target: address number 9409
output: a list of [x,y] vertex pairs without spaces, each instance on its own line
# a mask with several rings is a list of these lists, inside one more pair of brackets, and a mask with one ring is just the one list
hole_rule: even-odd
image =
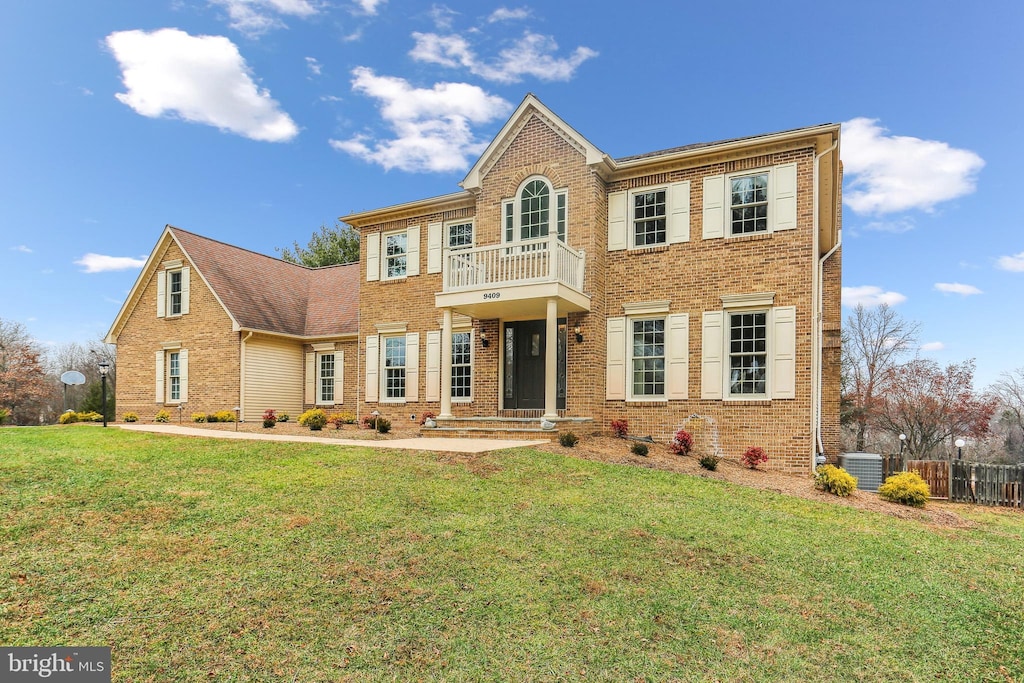
[[489,292],[483,294],[483,300],[491,300],[500,298],[501,295],[500,292]]

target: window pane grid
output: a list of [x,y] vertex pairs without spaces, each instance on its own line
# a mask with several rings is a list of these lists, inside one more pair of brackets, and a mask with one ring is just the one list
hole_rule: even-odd
[[391,337],[385,340],[385,398],[405,398],[406,366],[406,353],[405,336]]
[[558,239],[563,242],[566,242],[566,195],[564,192],[556,195],[556,218]]
[[634,246],[642,246],[657,244],[664,244],[666,240],[666,192],[661,190],[651,192],[639,193],[633,196]]
[[325,403],[332,403],[334,399],[335,367],[335,358],[334,354],[325,354],[320,356],[320,402]]
[[646,320],[636,320],[632,322],[632,372],[633,396],[663,396],[665,391],[665,319],[648,319]]
[[182,271],[169,272],[170,306],[170,315],[181,315],[182,293]]
[[170,381],[169,396],[170,400],[175,401],[180,400],[180,389],[181,385],[180,370],[180,356],[178,352],[169,354],[169,377]]
[[524,240],[541,237],[548,234],[550,192],[546,183],[540,180],[535,180],[527,184],[521,194],[520,221],[520,238]]
[[406,275],[407,234],[403,233],[390,235],[386,236],[386,269],[388,278],[401,277]]
[[768,200],[767,196],[768,174],[760,174],[731,179],[731,193],[732,235],[767,231],[767,216]]
[[760,395],[766,394],[766,312],[761,312],[731,314],[730,319],[730,394],[737,395],[747,394]]
[[473,223],[462,223],[448,226],[448,247],[454,249],[471,247],[473,243]]
[[470,398],[472,373],[471,366],[471,334],[467,332],[452,333],[452,398]]

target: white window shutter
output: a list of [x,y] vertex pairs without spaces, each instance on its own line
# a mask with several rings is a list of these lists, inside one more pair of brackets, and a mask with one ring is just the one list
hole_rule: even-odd
[[380,233],[368,234],[366,240],[366,262],[367,266],[366,277],[367,281],[378,281],[380,278],[380,259],[381,237]]
[[428,223],[428,241],[427,254],[428,258],[427,267],[427,273],[429,274],[442,272],[442,259],[443,249],[442,223]]
[[165,360],[165,352],[163,350],[155,352],[155,402],[161,404],[165,402],[165,368],[164,364]]
[[614,317],[606,319],[607,331],[606,399],[611,400],[624,400],[626,396],[626,336],[625,331],[626,321],[625,317]]
[[317,396],[318,370],[316,359],[316,354],[308,351],[305,355],[305,370],[304,393],[303,403],[308,405],[316,403]]
[[770,383],[772,390],[772,398],[781,399],[795,399],[796,323],[796,307],[775,307],[772,312],[773,321],[772,328],[773,333],[771,349],[772,353],[772,361]]
[[335,371],[334,394],[334,404],[340,404],[344,402],[344,351],[335,351]]
[[420,273],[420,226],[413,226],[408,228],[407,233],[407,276],[418,276]]
[[690,214],[690,181],[684,181],[671,184],[668,192],[670,213],[668,219],[668,240],[669,244],[689,242]]
[[181,274],[181,314],[184,315],[189,313],[190,286],[190,267],[182,267]]
[[426,374],[425,401],[440,401],[441,343],[441,331],[427,331],[426,336]]
[[724,237],[725,210],[724,211],[725,180],[723,175],[704,177],[703,184],[703,238],[708,239]]
[[380,360],[379,345],[379,335],[371,335],[366,337],[366,377],[365,394],[367,402],[377,402],[379,399],[379,364]]
[[688,376],[689,336],[688,313],[668,315],[667,320],[667,380],[666,393],[669,400],[688,399]]
[[180,382],[179,403],[186,403],[188,400],[188,349],[179,349],[179,370]]
[[724,382],[723,369],[723,333],[724,313],[720,311],[703,313],[702,337],[701,397],[701,399],[722,399]]
[[773,203],[771,210],[774,217],[773,231],[793,229],[797,227],[797,205],[796,201],[797,163],[790,163],[774,167],[771,175],[772,195]]
[[406,375],[405,398],[407,402],[415,402],[419,400],[418,393],[419,357],[419,333],[406,333]]
[[626,203],[627,195],[625,191],[610,193],[608,199],[609,212],[608,219],[608,251],[622,250],[627,248],[626,213]]
[[165,317],[166,309],[166,293],[167,273],[165,270],[157,271],[157,317],[161,318]]

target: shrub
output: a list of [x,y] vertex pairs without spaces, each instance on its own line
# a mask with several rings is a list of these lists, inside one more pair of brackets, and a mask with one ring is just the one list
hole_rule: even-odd
[[367,429],[375,429],[377,417],[372,415],[366,415],[361,418],[360,424],[362,428]]
[[693,438],[691,434],[682,427],[676,433],[669,445],[670,450],[677,455],[688,456],[693,446]]
[[392,424],[391,420],[382,416],[376,418],[375,424],[375,428],[377,432],[381,434],[385,434],[389,432],[391,428]]
[[880,497],[889,501],[915,507],[923,507],[930,496],[930,491],[926,482],[915,472],[902,472],[887,478],[878,491]]
[[428,419],[432,419],[436,418],[436,414],[431,411],[426,411],[420,416],[419,425],[423,427]]
[[623,438],[628,435],[629,428],[627,419],[616,419],[611,421],[611,428],[616,437]]
[[640,456],[647,456],[649,452],[649,449],[647,444],[640,442],[634,442],[630,449],[631,453]]
[[742,462],[748,467],[752,469],[756,469],[758,465],[768,461],[768,457],[765,451],[759,447],[749,447],[741,457]]
[[66,424],[71,424],[79,421],[78,415],[75,411],[68,410],[61,414],[59,418],[59,423],[63,425]]
[[127,423],[133,423],[138,421],[139,417],[137,413],[133,412],[127,412],[122,416],[122,420]]
[[327,423],[327,416],[324,410],[320,409],[312,409],[306,411],[299,416],[298,423],[303,426],[307,426],[312,431],[320,431]]
[[327,423],[332,425],[339,430],[342,424],[354,424],[356,420],[355,415],[349,412],[332,413],[327,419]]
[[290,419],[290,415],[287,413],[280,413],[278,416],[278,421],[284,423],[288,422]]
[[262,416],[263,428],[272,428],[276,426],[277,418],[274,409],[267,409]]
[[[214,416],[216,417],[216,421],[220,422],[229,423],[236,421],[236,416],[234,412],[230,410],[223,410],[215,412]],[[208,418],[209,421],[209,415]]]
[[559,443],[564,447],[574,447],[578,442],[580,438],[571,431],[567,431],[559,434]]
[[9,418],[11,414],[10,410],[4,408],[0,408],[0,425],[4,425]]
[[154,421],[160,423],[169,423],[171,415],[170,415],[169,411],[162,409],[155,414]]
[[710,471],[715,471],[721,459],[719,456],[712,454],[704,454],[699,459],[699,463],[701,467]]
[[214,419],[209,419],[214,416],[208,416],[204,413],[200,412],[196,412],[191,414],[191,418],[192,422],[197,423],[213,422],[217,420]]
[[857,479],[842,468],[831,465],[823,465],[818,468],[814,477],[814,484],[816,489],[843,497],[848,496],[856,490],[857,484]]
[[102,414],[98,412],[94,411],[78,412],[77,415],[79,421],[88,422],[101,422],[103,418]]

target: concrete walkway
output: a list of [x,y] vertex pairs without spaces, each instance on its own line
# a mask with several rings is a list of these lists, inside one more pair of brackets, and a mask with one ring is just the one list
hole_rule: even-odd
[[549,444],[548,440],[513,440],[466,438],[434,438],[376,439],[347,439],[294,435],[270,434],[213,430],[168,424],[119,423],[111,425],[126,430],[158,433],[162,434],[211,438],[313,443],[329,445],[365,447],[384,449],[398,449],[440,452],[477,453],[513,448]]

